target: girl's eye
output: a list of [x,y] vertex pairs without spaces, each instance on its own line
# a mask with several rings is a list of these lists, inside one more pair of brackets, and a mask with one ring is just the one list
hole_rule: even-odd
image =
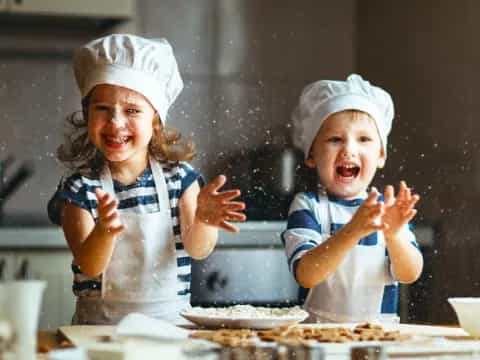
[[141,112],[140,110],[133,108],[129,108],[128,110],[127,108],[127,113],[130,114],[137,114]]
[[369,137],[367,136],[361,136],[360,138],[360,142],[369,142],[373,140]]
[[109,109],[108,106],[104,105],[95,105],[94,108],[95,110],[100,111],[105,111]]
[[327,142],[336,143],[341,142],[341,137],[337,136],[332,136],[328,138],[327,141]]

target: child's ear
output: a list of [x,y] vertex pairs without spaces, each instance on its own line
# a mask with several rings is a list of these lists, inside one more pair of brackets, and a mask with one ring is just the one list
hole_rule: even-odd
[[386,159],[385,152],[382,148],[380,156],[377,162],[377,168],[382,169],[385,165]]
[[309,168],[315,168],[316,166],[315,162],[314,161],[311,157],[308,157],[305,161],[305,165]]

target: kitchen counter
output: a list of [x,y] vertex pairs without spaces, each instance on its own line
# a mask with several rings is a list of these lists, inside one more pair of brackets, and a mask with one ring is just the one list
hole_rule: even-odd
[[[64,249],[68,248],[62,229],[55,226],[45,226],[33,227],[10,226],[6,227],[0,227],[0,250],[17,249],[52,249],[50,248]],[[217,247],[281,247],[280,234],[286,227],[286,223],[282,221],[246,221],[248,222],[235,224],[240,228],[240,233],[231,233],[220,229]]]
[[[406,324],[395,325],[402,333],[414,336],[414,340],[391,344],[386,343],[382,344],[389,358],[414,359],[430,359],[446,355],[472,359],[477,357],[480,352],[480,341],[469,337],[461,328],[448,326],[430,326]],[[38,341],[39,349],[45,350],[57,348],[64,348],[70,344],[81,346],[95,341],[104,344],[106,350],[105,340],[110,339],[114,329],[112,326],[84,326],[82,327],[70,327],[64,328],[56,334],[52,332],[44,332],[39,334]],[[350,344],[328,343],[319,344],[327,354],[326,359],[349,359]],[[141,341],[137,339],[132,339],[138,348],[138,353],[146,352],[143,347],[155,349],[159,355],[164,347],[168,347],[169,352],[175,350],[172,343],[153,342]],[[181,344],[176,344],[176,351],[181,354]],[[46,354],[41,354],[38,359],[47,359]],[[110,342],[110,349],[115,349],[114,342]],[[65,333],[71,342],[66,342]],[[307,327],[318,325],[303,325]]]
[[[242,247],[283,247],[280,237],[282,232],[286,229],[286,221],[249,221],[242,223],[234,223],[241,231],[237,233],[231,233],[220,229],[217,247],[223,248]],[[24,248],[47,249],[55,248],[60,249],[67,249],[68,247],[61,228],[54,226],[37,226],[33,227],[11,226],[7,227],[0,227],[0,249],[20,249]],[[420,246],[433,247],[434,235],[434,231],[432,227],[420,225],[415,227],[415,232]]]
[[52,227],[48,226],[42,227],[24,227],[17,226],[13,227],[0,227],[0,250],[17,249],[29,249],[27,250],[36,249],[67,249],[68,247],[64,237],[63,230],[59,227]]
[[232,233],[222,230],[219,231],[219,236],[217,246],[221,248],[223,247],[227,248],[238,247],[283,247],[280,236],[282,232],[286,229],[286,221],[247,221],[242,223],[233,223],[241,230],[237,233]]
[[[234,223],[240,229],[240,233],[231,233],[221,230],[219,233],[218,247],[283,247],[281,240],[281,233],[286,230],[287,225],[286,221],[247,221],[243,223]],[[419,246],[426,248],[432,248],[434,245],[434,228],[428,225],[420,224],[413,227]]]

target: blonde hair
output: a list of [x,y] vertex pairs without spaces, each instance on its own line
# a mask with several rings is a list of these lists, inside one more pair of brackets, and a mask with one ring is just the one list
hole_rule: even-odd
[[[100,151],[91,143],[88,134],[88,116],[87,112],[89,99],[88,96],[82,100],[82,111],[78,111],[74,112],[67,117],[66,121],[70,128],[64,136],[66,141],[57,148],[57,158],[68,168],[75,171],[88,172],[94,169],[100,169],[104,163],[104,158]],[[182,137],[179,131],[170,127],[166,128],[162,126],[159,115],[156,113],[152,120],[153,124],[153,134],[149,146],[149,154],[158,161],[182,161],[191,160],[195,155],[195,146],[190,140],[182,141]]]

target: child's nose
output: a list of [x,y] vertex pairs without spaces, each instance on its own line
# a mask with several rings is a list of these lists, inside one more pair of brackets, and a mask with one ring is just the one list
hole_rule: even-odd
[[121,111],[114,109],[111,114],[111,118],[110,120],[115,126],[122,127],[125,125],[126,121],[125,117]]
[[352,141],[346,141],[342,149],[342,155],[343,157],[348,158],[355,156],[357,149],[356,143]]

